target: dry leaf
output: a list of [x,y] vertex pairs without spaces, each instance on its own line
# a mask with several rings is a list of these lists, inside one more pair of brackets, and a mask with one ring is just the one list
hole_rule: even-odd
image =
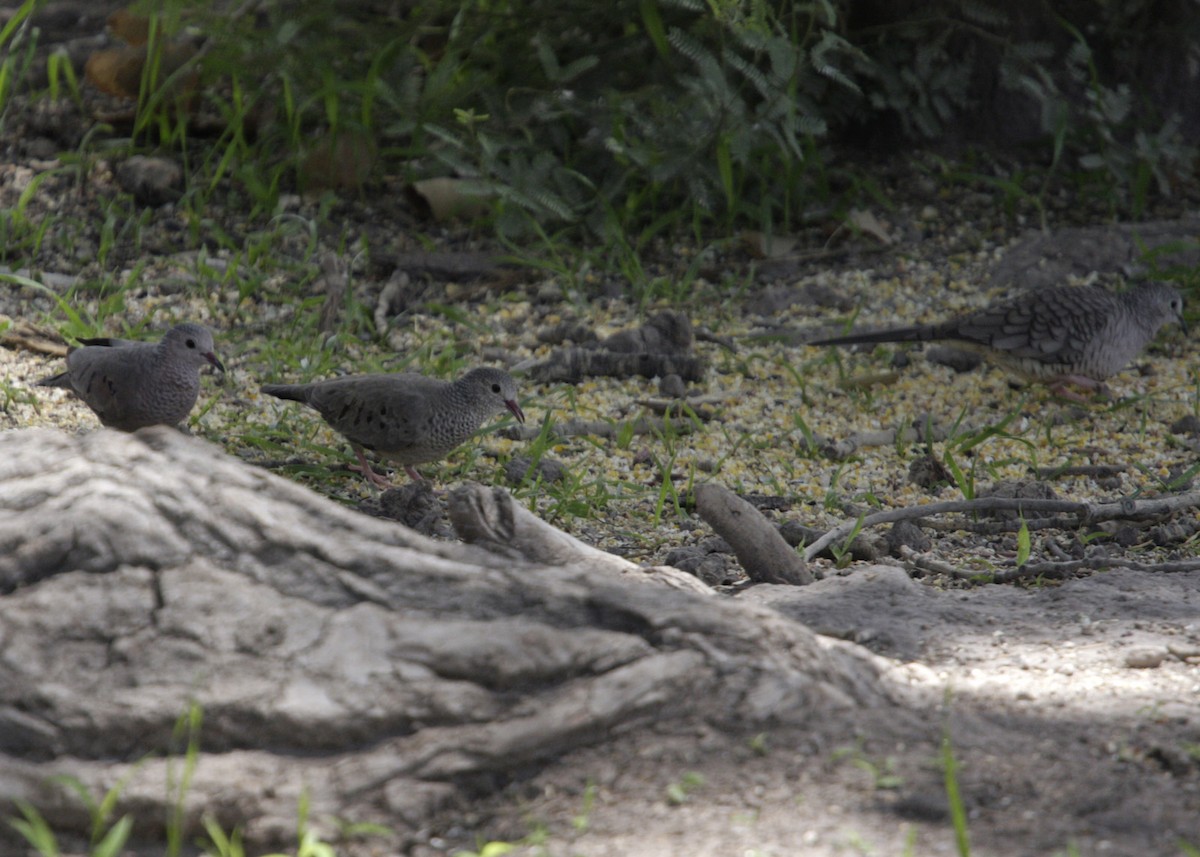
[[492,192],[480,193],[481,187],[477,181],[445,177],[439,177],[414,182],[409,189],[410,198],[414,198],[418,205],[426,207],[434,220],[440,222],[455,218],[472,219],[490,214],[491,208],[488,200]]
[[0,323],[9,321],[11,325],[0,333],[0,345],[15,349],[22,349],[38,353],[62,357],[68,353],[68,347],[57,333],[50,329],[38,326],[24,320],[14,320],[6,316],[0,315]]
[[146,47],[120,46],[118,47],[94,52],[89,56],[85,66],[85,79],[98,89],[106,94],[127,98],[136,98],[139,92],[141,76],[146,56]]
[[797,239],[789,236],[769,234],[753,230],[742,231],[740,237],[753,257],[760,259],[777,259],[788,255],[794,250],[797,244]]
[[893,371],[862,374],[851,377],[843,378],[837,381],[837,387],[846,390],[865,390],[878,386],[891,386],[897,384],[901,377],[900,373]]
[[890,245],[895,242],[884,226],[872,212],[858,209],[852,209],[847,216],[847,222],[858,231],[868,234],[876,238],[884,245]]
[[337,327],[349,285],[348,264],[333,251],[325,251],[320,258],[321,277],[315,284],[315,289],[325,292],[317,330],[324,334],[331,334]]
[[[104,93],[122,98],[135,99],[139,97],[147,64],[153,57],[157,78],[151,85],[151,91],[158,89],[161,81],[168,80],[196,55],[196,47],[188,41],[166,41],[159,39],[155,54],[151,55],[148,43],[152,27],[152,19],[135,13],[127,9],[119,9],[109,16],[107,24],[113,36],[126,44],[92,53],[85,64],[85,79]],[[173,84],[176,94],[189,94],[198,85],[198,73],[193,71]]]
[[148,42],[152,19],[132,12],[128,9],[119,9],[111,14],[107,20],[108,27],[113,36],[131,46],[139,46],[144,45]]
[[329,133],[317,140],[310,148],[299,168],[299,182],[303,191],[308,193],[329,189],[338,191],[359,190],[368,178],[377,158],[377,147],[369,132],[361,129],[343,129],[335,134]]
[[[143,71],[147,63],[148,49],[146,45],[136,46],[127,45],[91,53],[85,65],[85,79],[103,92],[115,96],[133,99],[139,96]],[[166,80],[194,56],[196,48],[189,43],[171,43],[163,46],[158,71],[158,81]],[[175,83],[173,88],[176,93],[183,94],[191,92],[198,84],[198,73],[194,70]],[[157,81],[152,88],[157,88]]]

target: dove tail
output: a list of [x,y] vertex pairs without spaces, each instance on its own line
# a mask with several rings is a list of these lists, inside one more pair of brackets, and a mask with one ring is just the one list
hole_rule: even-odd
[[260,387],[261,392],[277,398],[307,403],[310,385],[302,384],[267,384]]
[[816,346],[865,344],[893,342],[909,342],[930,340],[936,337],[936,331],[927,326],[920,326],[853,333],[843,336],[812,340],[805,344]]
[[72,389],[68,371],[56,375],[47,377],[36,382],[36,386],[58,387]]

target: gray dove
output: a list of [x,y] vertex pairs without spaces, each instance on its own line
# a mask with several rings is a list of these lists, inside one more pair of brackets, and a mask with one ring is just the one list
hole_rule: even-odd
[[506,409],[521,423],[526,419],[518,403],[516,385],[510,374],[495,368],[474,368],[452,383],[414,373],[380,374],[341,377],[307,384],[269,384],[261,387],[264,394],[304,403],[318,411],[328,424],[348,439],[360,465],[353,468],[379,487],[389,487],[389,481],[374,471],[368,463],[363,450],[371,450],[402,465],[414,482],[423,479],[412,465],[439,460],[471,437],[487,418]]
[[1057,392],[1065,392],[1065,383],[1091,389],[1102,388],[1101,382],[1121,370],[1151,341],[1162,326],[1175,321],[1185,329],[1182,296],[1173,288],[1163,283],[1147,283],[1117,295],[1098,287],[1055,287],[1031,291],[979,311],[936,324],[871,331],[811,341],[810,345],[837,345],[890,342],[944,340],[955,347],[978,352],[1020,376],[1050,383]]
[[195,404],[200,390],[199,371],[207,362],[224,372],[224,366],[215,355],[213,336],[207,328],[192,322],[171,327],[158,343],[105,338],[81,339],[84,347],[70,349],[67,358],[67,371],[39,381],[37,385],[63,388],[73,391],[99,418],[103,425],[124,431],[133,431],[149,425],[176,425],[186,418]]

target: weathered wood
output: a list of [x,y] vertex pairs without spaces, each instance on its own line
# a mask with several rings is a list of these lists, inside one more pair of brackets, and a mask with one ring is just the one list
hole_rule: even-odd
[[771,609],[677,589],[682,579],[673,568],[644,571],[557,533],[502,493],[474,486],[455,493],[456,522],[481,544],[516,548],[502,553],[427,539],[391,522],[368,518],[171,429],[152,429],[129,435],[103,430],[76,436],[41,429],[0,434],[0,803],[0,814],[12,814],[14,799],[31,800],[57,829],[87,833],[90,822],[70,791],[45,779],[65,772],[99,793],[128,776],[117,813],[133,812],[141,835],[154,832],[176,799],[166,785],[174,724],[193,701],[203,708],[199,763],[182,808],[191,830],[206,811],[227,828],[241,824],[254,844],[273,843],[293,833],[300,792],[310,789],[313,814],[385,823],[402,838],[466,788],[483,788],[498,773],[543,765],[572,749],[663,718],[751,729],[771,721],[805,722],[851,706],[889,705],[895,694],[879,659],[815,635]]

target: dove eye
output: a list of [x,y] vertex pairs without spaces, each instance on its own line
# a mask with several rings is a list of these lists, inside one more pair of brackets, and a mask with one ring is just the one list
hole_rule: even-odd
[[186,346],[190,349],[195,349],[196,345],[194,340],[190,338],[186,340]]
[[500,385],[498,383],[494,383],[492,386],[493,393],[499,394],[501,391]]

